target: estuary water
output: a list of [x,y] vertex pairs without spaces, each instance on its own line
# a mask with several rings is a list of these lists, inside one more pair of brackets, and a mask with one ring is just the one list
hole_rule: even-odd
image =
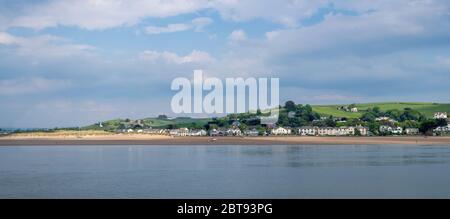
[[256,146],[125,146],[0,146],[0,198],[450,198],[450,145],[434,146],[399,145],[368,146],[360,145],[342,145]]

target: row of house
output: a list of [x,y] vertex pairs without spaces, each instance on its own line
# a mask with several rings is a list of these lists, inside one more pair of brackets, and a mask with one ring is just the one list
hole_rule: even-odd
[[400,135],[404,134],[409,135],[416,135],[420,134],[420,132],[418,128],[404,128],[406,129],[401,128],[403,127],[382,125],[379,128],[380,133],[396,135]]
[[438,134],[450,133],[450,124],[447,124],[447,126],[443,126],[435,128],[433,131],[433,133]]
[[395,126],[391,126],[383,125],[379,127],[379,129],[380,133],[389,134],[399,135],[403,134],[403,128],[401,127]]
[[239,128],[233,127],[234,128],[224,129],[220,129],[222,128],[216,129],[212,129],[210,132],[210,136],[242,136],[243,134],[241,130]]
[[360,134],[364,136],[369,134],[368,133],[369,129],[366,127],[360,126],[352,127],[354,126],[332,127],[319,127],[303,126],[305,127],[300,127],[298,130],[298,134],[304,136],[346,136],[358,134],[356,130],[358,130]]
[[[303,136],[350,136],[358,134],[366,137],[369,133],[369,128],[362,126],[354,126],[332,127],[305,126],[298,128],[297,134]],[[294,134],[291,128],[287,127],[277,127],[270,130],[270,133],[261,133],[256,129],[249,129],[242,131],[236,127],[225,129],[224,128],[212,129],[209,133],[210,136],[254,136],[271,134],[272,135],[289,135]],[[201,129],[196,129],[180,128],[178,129],[136,129],[138,130],[128,129],[118,130],[118,132],[127,133],[132,133],[153,134],[160,135],[183,136],[208,136],[208,131]],[[379,127],[379,132],[385,134],[400,135],[404,134],[409,135],[419,135],[419,128],[409,128],[403,129],[403,127],[383,125]],[[450,123],[446,126],[439,127],[433,130],[433,132],[439,134],[450,133]]]
[[174,136],[207,136],[208,132],[206,130],[200,129],[193,129],[191,130],[187,128],[181,128],[177,129],[172,129],[169,131],[169,135]]

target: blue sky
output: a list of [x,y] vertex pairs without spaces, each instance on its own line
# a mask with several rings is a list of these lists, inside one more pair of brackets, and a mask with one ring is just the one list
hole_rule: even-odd
[[409,101],[450,102],[450,2],[442,0],[320,0],[316,1],[300,0],[271,1],[267,0],[221,0],[166,1],[146,0],[127,1],[115,0],[18,0],[0,0],[0,127],[45,127],[78,126],[115,118],[138,118],[154,116],[163,113],[171,115],[170,102],[174,92],[170,90],[171,80],[181,76],[192,78],[194,69],[203,69],[208,76],[224,77],[279,77],[281,102],[290,99],[300,103],[320,104],[386,101]]

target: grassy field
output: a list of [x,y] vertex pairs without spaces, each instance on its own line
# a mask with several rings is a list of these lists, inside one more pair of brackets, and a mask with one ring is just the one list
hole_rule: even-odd
[[405,108],[410,108],[418,111],[424,114],[428,117],[432,117],[435,112],[445,112],[450,113],[450,104],[429,103],[407,102],[389,102],[387,103],[370,103],[356,104],[359,112],[357,113],[347,112],[336,109],[340,106],[345,106],[343,105],[319,105],[313,106],[313,110],[323,115],[331,115],[336,117],[359,118],[368,108],[372,108],[377,106],[383,111],[395,109],[402,110]]

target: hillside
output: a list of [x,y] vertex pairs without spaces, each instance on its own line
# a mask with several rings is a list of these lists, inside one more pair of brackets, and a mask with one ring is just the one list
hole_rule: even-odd
[[[403,110],[406,108],[410,108],[416,110],[430,118],[432,117],[435,112],[446,112],[450,114],[450,104],[429,103],[409,102],[386,102],[384,103],[369,103],[355,104],[358,109],[358,112],[353,112],[345,111],[338,108],[345,106],[349,106],[344,104],[340,105],[313,105],[312,108],[313,111],[320,114],[320,116],[327,116],[353,118],[360,118],[367,110],[369,108],[379,107],[381,111],[394,110]],[[139,120],[140,127],[146,128],[150,127],[155,128],[184,127],[201,128],[210,121],[212,121],[212,118],[200,118],[178,117],[173,119],[167,118],[147,118]],[[88,130],[112,130],[132,128],[136,126],[138,120],[117,119],[106,121],[99,123],[84,127],[81,129]],[[240,118],[245,118],[245,114],[241,114]]]
[[358,109],[357,113],[348,112],[338,109],[338,107],[343,106],[345,104],[339,105],[320,105],[312,106],[314,111],[322,115],[326,115],[327,116],[331,115],[336,117],[359,118],[368,108],[379,107],[383,111],[391,110],[395,109],[402,110],[406,108],[410,108],[418,111],[424,114],[428,117],[432,117],[435,112],[445,112],[450,113],[450,104],[431,103],[415,102],[388,102],[384,103],[371,103],[355,104]]
[[[146,127],[159,128],[166,128],[172,125],[177,127],[190,126],[194,125],[201,127],[209,122],[212,119],[206,118],[198,118],[180,117],[171,119],[155,118],[149,118],[141,119],[141,124]],[[133,120],[129,121],[125,119],[117,119],[101,122],[102,127],[100,127],[99,123],[88,126],[81,128],[87,130],[114,130],[122,128],[127,128],[132,126],[137,122]],[[125,127],[122,126],[125,125]]]

